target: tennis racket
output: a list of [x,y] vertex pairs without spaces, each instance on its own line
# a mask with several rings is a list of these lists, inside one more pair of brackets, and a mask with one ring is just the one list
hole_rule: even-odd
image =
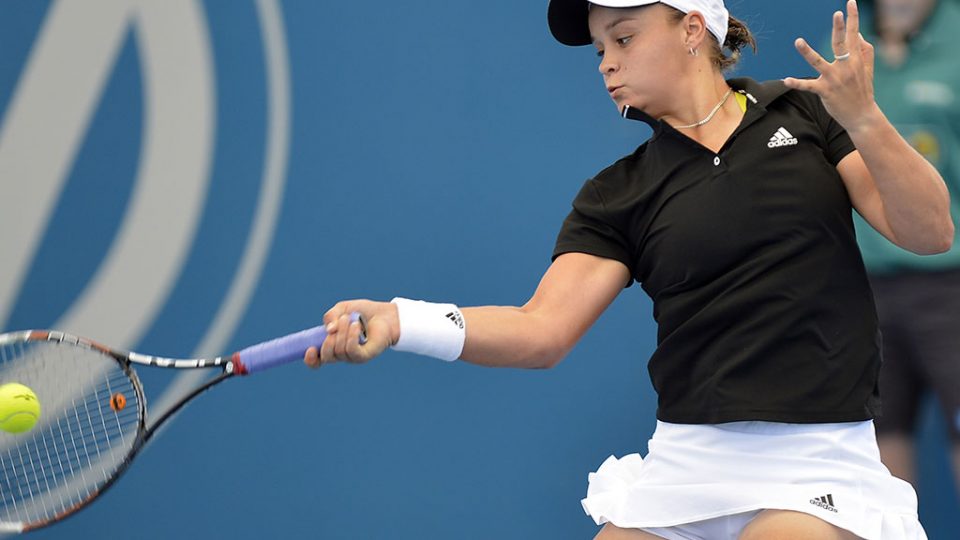
[[[0,533],[34,530],[66,518],[89,504],[114,484],[157,430],[189,401],[215,385],[236,375],[247,375],[301,359],[308,347],[322,345],[327,335],[324,325],[251,346],[231,355],[209,359],[171,359],[115,350],[86,339],[55,331],[26,331],[0,334],[0,385],[15,382],[29,387],[36,395],[42,411],[32,430],[17,434],[0,431]],[[220,369],[219,373],[186,395],[148,425],[145,395],[133,365],[180,369]]]

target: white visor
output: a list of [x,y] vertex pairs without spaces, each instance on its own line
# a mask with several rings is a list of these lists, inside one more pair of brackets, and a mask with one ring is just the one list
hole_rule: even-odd
[[638,7],[661,2],[685,13],[697,11],[703,15],[708,29],[722,47],[726,38],[729,22],[729,13],[722,0],[556,0],[551,0],[548,9],[548,20],[551,32],[557,40],[564,44],[578,46],[592,43],[587,22],[590,4],[613,8],[623,8]]

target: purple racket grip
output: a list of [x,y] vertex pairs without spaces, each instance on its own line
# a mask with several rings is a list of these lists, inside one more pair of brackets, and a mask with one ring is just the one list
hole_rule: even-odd
[[[233,354],[231,360],[234,366],[234,373],[242,375],[250,374],[292,362],[303,358],[306,351],[311,347],[321,347],[327,336],[325,324],[251,346]],[[363,322],[359,313],[351,313],[351,322]],[[361,329],[360,344],[366,343],[365,329]]]

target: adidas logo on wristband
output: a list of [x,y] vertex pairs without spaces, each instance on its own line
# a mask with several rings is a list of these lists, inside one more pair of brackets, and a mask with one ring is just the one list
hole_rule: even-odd
[[453,311],[445,315],[449,319],[461,329],[464,329],[464,323],[462,315],[459,311]]
[[466,322],[459,308],[454,304],[447,303],[443,304],[419,301],[398,297],[390,301],[397,306],[400,333],[398,341],[392,346],[394,350],[419,354],[451,362],[457,360],[462,353],[465,341],[465,328]]

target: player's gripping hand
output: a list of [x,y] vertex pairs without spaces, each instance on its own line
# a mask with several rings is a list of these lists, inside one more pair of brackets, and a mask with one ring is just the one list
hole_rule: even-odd
[[[376,302],[368,300],[351,300],[338,303],[324,314],[323,320],[327,330],[327,338],[320,349],[312,347],[305,352],[304,362],[313,369],[335,361],[345,361],[353,363],[365,363],[378,355],[399,340],[399,322],[397,305],[387,302]],[[361,323],[350,321],[350,313],[360,312],[366,324],[366,343],[360,344]]]

